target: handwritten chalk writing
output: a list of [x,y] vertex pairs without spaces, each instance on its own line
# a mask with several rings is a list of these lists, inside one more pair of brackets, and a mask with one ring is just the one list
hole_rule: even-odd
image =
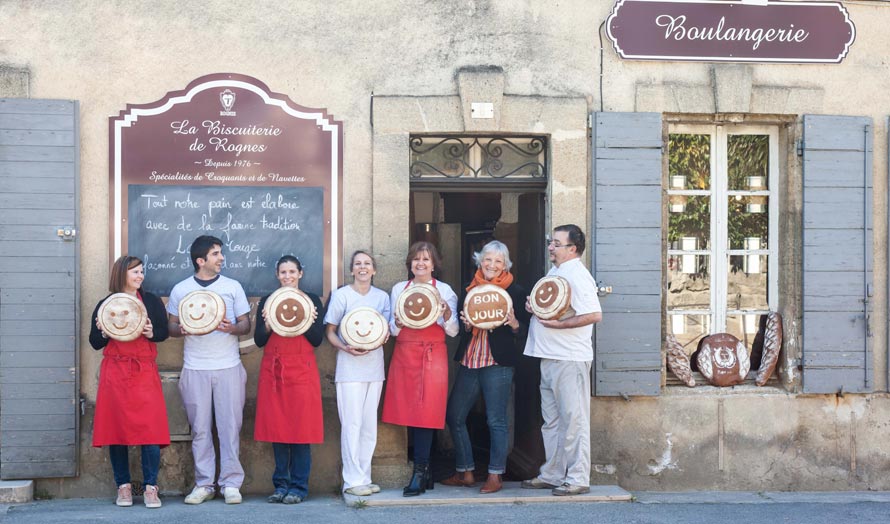
[[146,208],[163,208],[167,206],[167,200],[166,195],[146,194],[142,194],[141,198],[145,199]]
[[184,173],[177,171],[175,174],[171,173],[159,173],[156,171],[152,171],[150,177],[149,175],[149,180],[154,182],[165,181],[190,181],[196,178],[192,175],[188,173]]
[[280,136],[282,133],[282,129],[273,125],[263,126],[258,126],[253,124],[237,127],[224,124],[220,121],[204,120],[201,125],[206,129],[208,135],[226,135],[249,136]]
[[154,262],[148,254],[144,254],[141,258],[142,258],[145,270],[155,270],[176,269],[178,265],[175,257],[170,257],[170,262]]
[[230,241],[225,244],[225,246],[228,250],[233,253],[243,253],[248,260],[254,253],[258,253],[261,249],[255,244],[239,244],[234,241]]
[[261,222],[262,229],[285,231],[300,231],[301,228],[299,223],[285,217],[277,216],[272,220],[267,220],[265,213],[262,217]]
[[267,263],[263,260],[258,257],[256,257],[254,261],[248,262],[248,268],[262,268],[267,267]]
[[249,197],[247,201],[242,201],[241,204],[242,209],[252,209],[254,202],[254,201],[253,197]]
[[731,27],[724,29],[725,17],[721,17],[716,27],[686,27],[686,15],[674,16],[663,14],[656,17],[655,22],[657,26],[665,28],[664,38],[678,41],[685,40],[720,41],[742,41],[753,42],[752,49],[756,51],[762,42],[790,42],[801,43],[809,37],[809,32],[802,29],[794,29],[794,24],[790,24],[787,28],[772,28]]
[[147,220],[145,224],[145,228],[149,230],[160,230],[167,231],[170,229],[166,223],[157,221]]
[[270,193],[266,193],[266,194],[260,206],[265,209],[290,209],[294,210],[299,209],[299,205],[292,202],[287,202],[284,196],[279,194],[275,200]]
[[232,207],[230,203],[226,201],[224,197],[217,200],[210,200],[208,203],[208,212],[209,216],[213,217],[213,209],[231,209]]
[[177,209],[198,209],[199,205],[197,202],[191,200],[191,194],[187,193],[185,199],[181,200],[174,200],[174,207]]
[[268,175],[272,181],[277,183],[288,182],[305,182],[305,177],[299,176],[283,176],[277,173],[269,173]]
[[181,254],[188,254],[190,253],[189,249],[191,244],[187,244],[184,248],[183,245],[183,240],[182,235],[178,235],[178,244],[176,249],[176,253]]
[[192,227],[191,223],[187,223],[184,216],[182,216],[181,215],[179,224],[177,224],[177,230],[186,231],[191,231]]
[[201,219],[201,225],[199,228],[200,231],[212,231],[213,229],[212,225],[209,223],[208,218],[206,214],[202,214]]

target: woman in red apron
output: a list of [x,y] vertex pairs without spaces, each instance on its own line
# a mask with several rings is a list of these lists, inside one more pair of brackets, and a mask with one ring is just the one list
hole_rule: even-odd
[[[432,441],[435,430],[444,428],[448,385],[448,366],[445,336],[456,336],[459,330],[457,315],[457,297],[450,286],[434,278],[434,274],[441,265],[441,260],[434,245],[428,242],[417,242],[410,247],[406,261],[410,280],[397,283],[392,289],[391,298],[393,317],[390,327],[392,335],[397,339],[389,370],[382,418],[383,422],[406,426],[413,440],[414,456],[414,470],[410,481],[403,491],[403,496],[416,496],[434,487],[429,466]],[[399,295],[415,283],[426,283],[436,287],[442,299],[441,315],[435,324],[423,329],[405,328],[397,316],[396,306]]]
[[94,422],[93,447],[108,446],[115,481],[118,487],[117,506],[133,505],[127,446],[136,445],[141,446],[145,506],[151,508],[161,507],[158,495],[157,479],[160,462],[160,448],[169,445],[170,438],[166,408],[156,361],[157,354],[156,343],[168,339],[167,316],[164,306],[159,298],[140,289],[144,278],[144,264],[138,257],[122,256],[112,266],[109,289],[112,293],[126,293],[140,298],[149,316],[141,335],[135,340],[124,342],[108,338],[99,326],[98,311],[104,300],[98,303],[93,313],[89,341],[95,350],[104,349],[100,370]]
[[[317,315],[312,325],[305,334],[293,338],[282,337],[272,331],[265,321],[257,322],[254,338],[256,345],[265,349],[259,374],[254,438],[258,441],[272,442],[275,466],[272,478],[275,492],[266,499],[272,503],[296,504],[303,501],[308,493],[308,481],[311,465],[310,444],[323,442],[323,423],[320,381],[314,350],[323,341],[324,331],[322,304],[318,296],[306,292],[315,306]],[[294,256],[286,255],[279,260],[276,267],[277,277],[282,287],[299,288],[299,282],[303,275],[301,262]],[[257,312],[263,312],[268,295],[259,302]]]

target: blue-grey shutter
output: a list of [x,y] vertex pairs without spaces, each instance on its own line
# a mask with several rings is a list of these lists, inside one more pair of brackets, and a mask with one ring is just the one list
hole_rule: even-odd
[[[78,394],[78,256],[74,237],[77,220],[77,185],[79,154],[77,102],[54,100],[0,99],[0,477],[6,479],[74,476],[77,472]],[[72,234],[64,237],[66,228]]]
[[594,113],[592,122],[593,236],[590,243],[594,275],[600,286],[611,286],[613,292],[601,297],[603,321],[595,327],[594,392],[598,396],[658,395],[661,387],[662,283],[662,119],[659,113]]
[[807,393],[866,392],[873,389],[872,338],[869,323],[869,304],[872,286],[872,119],[864,117],[805,115],[803,142],[803,391]]

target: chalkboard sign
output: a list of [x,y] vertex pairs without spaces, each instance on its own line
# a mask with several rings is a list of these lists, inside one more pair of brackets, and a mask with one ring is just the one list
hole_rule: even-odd
[[275,264],[282,255],[291,254],[300,259],[305,271],[299,288],[319,295],[323,294],[324,237],[324,191],[319,187],[195,186],[181,185],[128,185],[128,254],[140,257],[145,263],[144,289],[159,296],[167,296],[176,283],[194,274],[189,251],[191,243],[199,235],[211,235],[222,239],[225,259],[222,274],[239,281],[248,296],[264,296],[280,287],[275,275]]

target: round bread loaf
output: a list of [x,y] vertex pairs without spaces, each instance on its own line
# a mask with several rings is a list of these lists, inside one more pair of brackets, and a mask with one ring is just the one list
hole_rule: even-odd
[[395,312],[402,324],[406,327],[414,329],[422,329],[435,324],[441,313],[441,297],[437,289],[430,284],[418,283],[413,283],[400,294],[396,303]]
[[97,317],[102,330],[108,337],[123,342],[135,340],[141,335],[147,321],[147,312],[143,304],[138,298],[126,293],[115,293],[106,298],[98,310]]
[[464,303],[464,316],[471,325],[479,329],[487,330],[494,329],[504,324],[509,313],[513,307],[512,299],[505,289],[491,284],[486,284],[474,287],[467,293]]
[[185,332],[192,335],[203,335],[214,331],[219,325],[226,313],[226,307],[224,301],[217,293],[202,289],[190,292],[180,301],[178,310],[180,324]]
[[315,319],[313,314],[316,308],[308,295],[296,288],[290,287],[281,287],[270,295],[264,305],[265,320],[274,332],[280,336],[290,338],[304,334],[311,326]]
[[702,341],[696,358],[699,370],[712,385],[721,387],[741,384],[745,379],[750,369],[750,359],[747,349],[739,339],[729,333],[719,333],[705,337]]
[[540,319],[547,320],[562,318],[574,314],[571,305],[571,290],[567,280],[557,276],[545,276],[538,281],[532,290],[530,298],[530,303],[533,314]]
[[339,326],[341,337],[350,347],[367,351],[379,348],[383,343],[387,336],[389,328],[387,320],[377,310],[370,307],[358,307],[348,312],[343,318]]

